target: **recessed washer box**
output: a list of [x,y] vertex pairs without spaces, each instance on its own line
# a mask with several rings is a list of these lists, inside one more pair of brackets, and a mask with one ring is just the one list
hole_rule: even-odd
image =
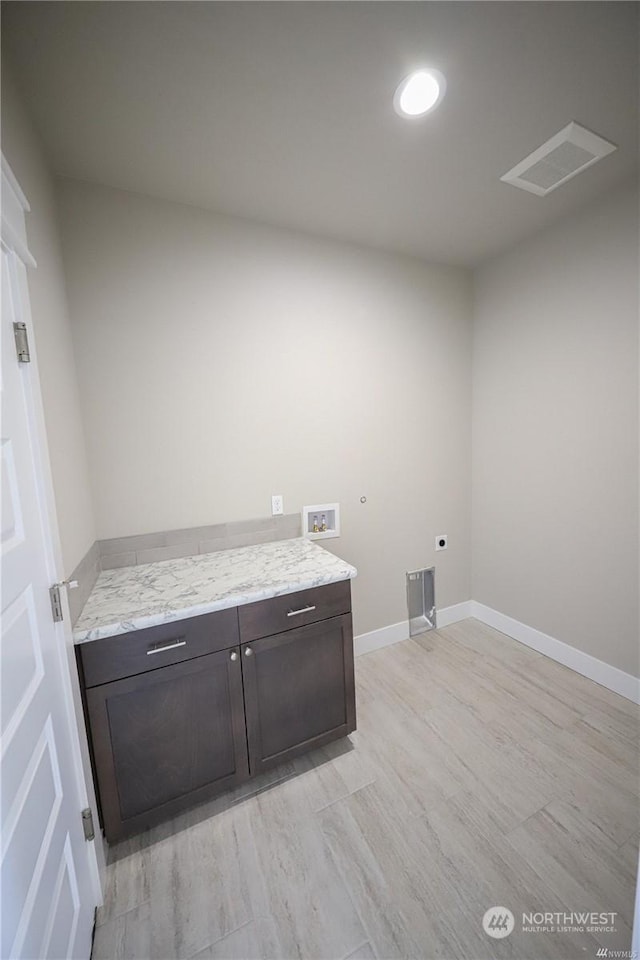
[[328,503],[316,505],[302,506],[302,528],[303,536],[312,539],[322,539],[340,537],[340,503]]

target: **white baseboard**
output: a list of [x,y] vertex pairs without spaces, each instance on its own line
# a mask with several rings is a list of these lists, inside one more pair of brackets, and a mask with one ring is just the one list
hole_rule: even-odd
[[577,672],[635,703],[640,703],[640,679],[598,659],[576,648],[476,601],[470,601],[470,615],[497,630]]
[[462,620],[467,619],[472,616],[471,609],[472,601],[469,600],[443,608],[437,611],[437,624],[438,628],[445,627]]
[[[409,624],[406,620],[359,635],[354,638],[354,651],[356,657],[393,644],[409,638]],[[438,626],[446,626],[472,616],[470,600],[441,609],[437,611],[437,620]]]
[[409,635],[409,625],[408,620],[406,620],[359,635],[354,638],[354,652],[355,656],[359,656],[404,640],[408,639]]
[[[438,627],[444,627],[471,617],[476,619],[577,672],[635,703],[640,704],[640,679],[598,659],[576,648],[476,601],[469,600],[438,610],[437,619]],[[402,621],[355,637],[354,650],[356,657],[410,638],[408,621]]]

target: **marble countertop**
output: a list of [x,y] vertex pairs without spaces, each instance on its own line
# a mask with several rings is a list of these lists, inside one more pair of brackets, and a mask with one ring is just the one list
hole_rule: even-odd
[[74,643],[82,643],[290,593],[355,577],[358,573],[354,567],[307,539],[298,538],[106,571],[101,573],[73,630]]

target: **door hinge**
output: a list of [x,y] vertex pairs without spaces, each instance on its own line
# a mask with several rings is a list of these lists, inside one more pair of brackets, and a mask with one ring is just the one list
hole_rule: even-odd
[[54,622],[59,622],[63,620],[63,612],[60,591],[60,584],[54,584],[49,591],[53,618]]
[[24,322],[14,322],[13,326],[17,352],[17,355],[19,362],[27,363],[30,362],[30,355],[28,337],[26,325]]
[[91,841],[95,839],[95,835],[92,812],[90,808],[85,808],[81,812],[84,835],[86,841]]

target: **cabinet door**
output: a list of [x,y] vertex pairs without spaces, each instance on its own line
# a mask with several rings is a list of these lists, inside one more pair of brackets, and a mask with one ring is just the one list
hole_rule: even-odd
[[237,647],[92,688],[86,691],[95,766],[99,788],[105,833],[108,840],[114,840],[159,821],[194,803],[202,801],[248,777],[248,768],[240,655]]
[[251,775],[312,748],[346,735],[355,729],[355,701],[351,615],[347,614],[242,645],[242,661]]

